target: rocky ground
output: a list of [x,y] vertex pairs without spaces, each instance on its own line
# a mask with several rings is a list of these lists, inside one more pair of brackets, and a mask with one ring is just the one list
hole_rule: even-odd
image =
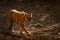
[[[0,31],[1,35],[0,33],[0,39],[3,40],[37,40],[35,39],[42,40],[53,40],[51,39],[55,40],[59,40],[60,38],[60,6],[58,2],[54,1],[50,2],[46,1],[44,2],[36,2],[28,3],[24,2],[20,3],[15,3],[1,4],[0,2]],[[15,36],[11,35],[8,34],[9,30],[7,29],[9,29],[9,25],[8,12],[10,9],[15,9],[20,11],[24,11],[28,13],[32,13],[33,14],[33,18],[32,23],[29,24],[29,22],[26,22],[26,26],[28,27],[26,27],[29,32],[32,32],[32,34],[28,35],[22,35],[22,34],[19,36],[17,36],[13,35]],[[15,25],[14,24],[14,26],[15,26]],[[17,26],[18,26],[18,25],[17,24]],[[44,37],[44,38],[43,39],[43,37]]]

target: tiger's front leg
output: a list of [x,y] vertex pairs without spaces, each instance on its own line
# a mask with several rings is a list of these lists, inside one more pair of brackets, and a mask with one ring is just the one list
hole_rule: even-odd
[[29,34],[25,27],[24,26],[24,21],[21,21],[20,23],[21,27],[20,31],[23,33],[26,32],[24,33]]

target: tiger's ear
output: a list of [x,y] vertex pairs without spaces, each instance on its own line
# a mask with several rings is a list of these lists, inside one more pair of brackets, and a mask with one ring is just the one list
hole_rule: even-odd
[[32,18],[32,14],[31,12],[31,16]]

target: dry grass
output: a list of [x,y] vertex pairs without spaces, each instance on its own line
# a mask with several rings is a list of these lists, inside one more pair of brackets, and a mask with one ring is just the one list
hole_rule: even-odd
[[0,40],[60,40],[60,38],[55,37],[51,36],[40,36],[40,38],[38,38],[38,36],[35,38],[22,38],[24,37],[20,38],[16,37],[7,35],[0,34]]

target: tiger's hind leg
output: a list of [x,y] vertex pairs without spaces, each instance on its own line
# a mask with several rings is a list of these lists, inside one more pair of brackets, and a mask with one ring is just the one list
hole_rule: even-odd
[[10,20],[9,31],[10,34],[12,32],[13,24],[14,21],[12,20]]

